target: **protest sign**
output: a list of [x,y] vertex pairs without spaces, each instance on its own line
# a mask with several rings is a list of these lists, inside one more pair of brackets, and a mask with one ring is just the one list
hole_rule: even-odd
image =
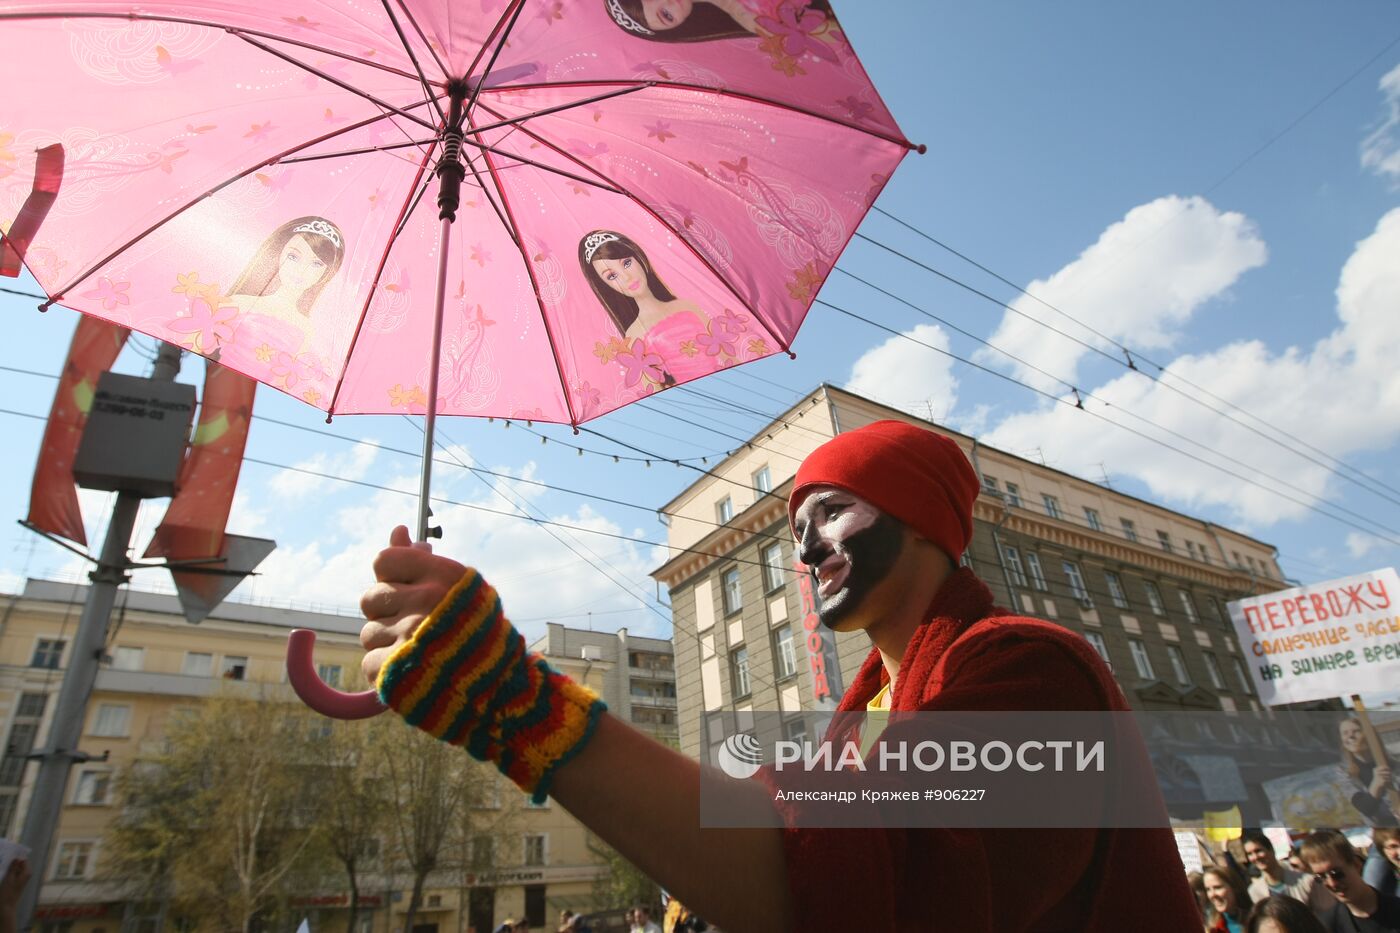
[[1388,568],[1328,582],[1274,592],[1229,603],[1229,611],[1261,702],[1271,705],[1317,700],[1392,689],[1400,679],[1400,578],[1392,568]]

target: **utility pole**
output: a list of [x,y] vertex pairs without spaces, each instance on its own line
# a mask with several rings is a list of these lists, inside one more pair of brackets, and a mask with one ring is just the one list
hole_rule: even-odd
[[[18,910],[18,928],[23,931],[32,927],[39,891],[48,869],[52,842],[61,812],[65,790],[72,765],[90,760],[92,756],[78,750],[87,705],[105,649],[108,626],[118,588],[129,580],[127,552],[143,495],[130,491],[118,491],[96,567],[89,575],[91,582],[59,694],[58,701],[45,746],[30,756],[40,762],[21,840],[30,851],[30,861],[35,879],[24,891]],[[173,382],[180,369],[180,349],[162,342],[152,374],[152,380]]]

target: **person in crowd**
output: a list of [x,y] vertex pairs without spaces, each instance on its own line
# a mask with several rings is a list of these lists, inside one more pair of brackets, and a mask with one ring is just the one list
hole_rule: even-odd
[[1287,895],[1273,894],[1254,904],[1245,923],[1246,933],[1328,933],[1314,912],[1301,901]]
[[1368,876],[1367,881],[1381,893],[1400,896],[1400,828],[1384,827],[1375,829],[1373,835],[1373,844],[1380,852],[1385,861],[1386,871],[1379,872],[1375,883]]
[[[1196,914],[1170,829],[821,829],[798,826],[777,810],[765,776],[724,785],[740,804],[790,822],[769,828],[724,829],[699,826],[701,766],[608,715],[596,695],[527,652],[524,639],[505,617],[495,591],[475,571],[413,543],[401,525],[373,563],[377,583],[362,597],[364,671],[383,701],[410,723],[495,765],[538,801],[550,796],[657,882],[728,931],[940,930],[967,933],[1022,929],[1175,933],[1195,925]],[[1059,625],[1016,616],[994,606],[990,591],[960,560],[969,543],[980,479],[954,440],[902,421],[881,421],[838,435],[808,456],[794,478],[787,512],[801,561],[815,578],[821,625],[838,632],[865,632],[872,650],[840,703],[842,712],[864,711],[883,694],[891,711],[1128,711],[1131,707],[1101,657],[1083,638]],[[1003,880],[1024,869],[1027,847],[1051,855],[1007,897]]]
[[1195,899],[1200,919],[1200,926],[1203,931],[1208,930],[1215,923],[1215,912],[1206,894],[1203,873],[1199,871],[1192,871],[1187,874],[1188,885]]
[[1362,860],[1345,836],[1334,830],[1324,830],[1309,835],[1301,842],[1301,855],[1318,884],[1324,884],[1339,902],[1318,916],[1325,929],[1332,933],[1400,933],[1400,898],[1381,894],[1365,882],[1361,873]]
[[1260,874],[1249,883],[1248,896],[1251,902],[1260,902],[1272,895],[1287,895],[1306,904],[1314,911],[1321,911],[1329,908],[1335,903],[1335,899],[1325,886],[1316,884],[1312,875],[1288,868],[1281,864],[1275,855],[1272,842],[1262,832],[1250,830],[1242,834],[1243,848],[1247,860]]
[[649,908],[642,906],[636,906],[633,911],[633,918],[632,933],[661,933],[660,927],[651,919]]
[[0,933],[17,933],[18,927],[17,915],[20,899],[31,877],[31,872],[26,859],[17,858],[12,860],[0,882]]
[[1243,878],[1231,868],[1212,864],[1203,871],[1203,882],[1206,894],[1215,915],[1214,921],[1209,929],[1214,933],[1243,933],[1245,917],[1250,903]]

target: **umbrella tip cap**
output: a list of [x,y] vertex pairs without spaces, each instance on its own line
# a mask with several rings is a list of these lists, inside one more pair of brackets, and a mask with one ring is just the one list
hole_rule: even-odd
[[921,155],[926,154],[927,150],[927,146],[924,144],[919,144],[913,148],[917,153]]
[[795,352],[789,349],[787,352],[787,354],[790,360],[796,360],[797,356]]

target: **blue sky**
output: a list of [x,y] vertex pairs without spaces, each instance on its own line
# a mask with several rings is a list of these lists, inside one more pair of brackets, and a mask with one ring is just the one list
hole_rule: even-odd
[[[1075,385],[1107,419],[1134,412],[1247,464],[1228,468],[1251,477],[1267,473],[1294,486],[1285,499],[1183,456],[1170,453],[1099,419],[818,306],[796,341],[797,360],[771,359],[696,386],[772,415],[822,380],[856,389],[1068,470],[1252,534],[1279,546],[1285,573],[1306,583],[1395,563],[1400,531],[1400,491],[1369,492],[1186,399],[1213,392],[1399,491],[1400,381],[1394,374],[1400,336],[1400,43],[1400,8],[1388,3],[1200,2],[1168,4],[835,2],[848,34],[906,135],[929,151],[906,159],[877,205],[1153,360],[1194,385],[1177,394],[858,238],[839,266]],[[542,631],[544,620],[670,634],[647,572],[660,563],[653,547],[607,535],[662,541],[665,532],[651,513],[696,476],[687,470],[586,455],[518,429],[466,420],[443,422],[443,436],[465,463],[642,505],[633,509],[519,483],[504,484],[541,516],[605,534],[559,531],[587,548],[584,559],[532,523],[504,514],[516,508],[466,471],[440,466],[435,490],[461,504],[439,507],[445,552],[483,568],[529,636]],[[353,609],[370,576],[369,560],[395,522],[413,523],[414,498],[249,462],[245,467],[230,530],[276,538],[280,548],[240,596]],[[409,451],[420,446],[418,429],[399,418],[343,417],[327,428],[318,413],[273,391],[260,390],[248,457],[411,491],[416,488],[416,458],[276,424],[270,418]],[[591,425],[610,436],[677,458],[721,453],[761,426],[757,417],[673,391],[653,402],[664,414],[632,407]],[[1061,397],[1067,388],[836,272],[820,297]],[[1116,355],[1118,350],[878,213],[860,232]],[[36,313],[30,300],[0,295],[10,326],[0,365],[57,374],[73,329],[73,312]],[[82,569],[70,554],[11,523],[0,537],[0,583],[11,590],[26,576],[71,577]],[[3,414],[12,455],[0,467],[0,515],[23,518],[41,423]],[[43,415],[52,399],[52,379],[0,371],[7,409]],[[557,441],[613,452],[605,442],[543,427]],[[1305,506],[1349,509],[1366,531],[1322,516]],[[106,496],[83,496],[94,541]],[[153,503],[137,532],[143,549],[163,503]],[[147,363],[129,350],[117,368],[140,373]],[[168,586],[163,573],[142,571],[140,586]],[[187,358],[182,379],[200,381],[200,361]]]

